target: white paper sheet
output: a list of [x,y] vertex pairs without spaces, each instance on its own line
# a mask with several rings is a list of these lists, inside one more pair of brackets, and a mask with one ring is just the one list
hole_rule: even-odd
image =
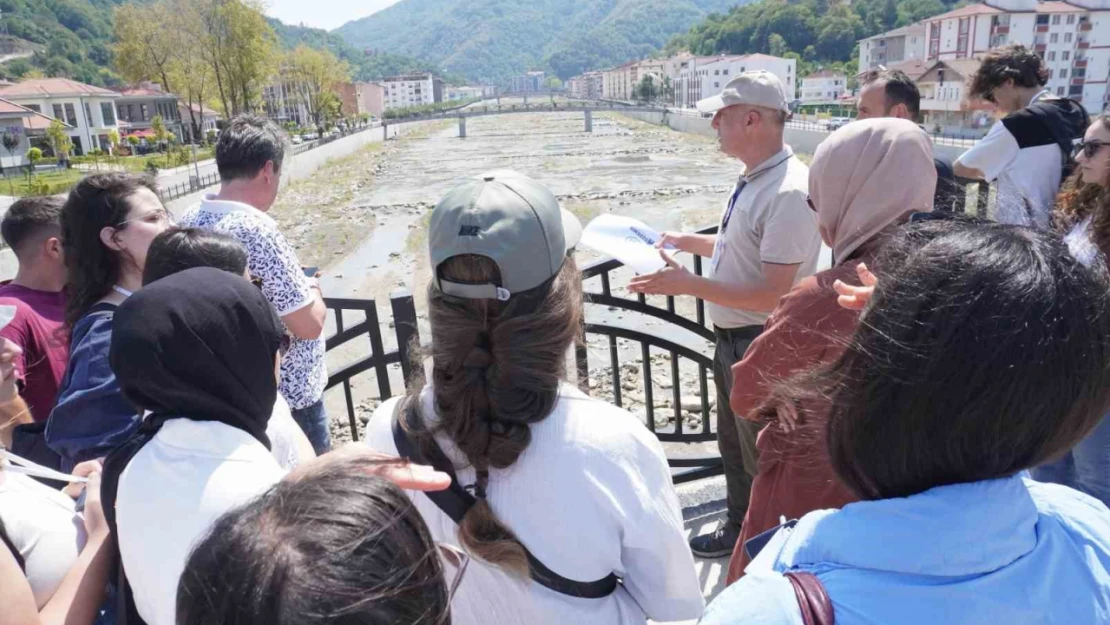
[[[638,220],[628,217],[606,214],[593,219],[585,228],[581,237],[580,244],[607,255],[614,257],[640,274],[652,273],[664,267],[665,263],[655,246],[661,237],[660,233]],[[665,249],[674,250],[674,246],[668,245]]]

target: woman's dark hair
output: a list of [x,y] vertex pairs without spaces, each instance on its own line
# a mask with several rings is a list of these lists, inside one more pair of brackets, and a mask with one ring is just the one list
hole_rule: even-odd
[[[1110,258],[1110,177],[1101,181],[1088,181],[1083,179],[1082,172],[1078,167],[1076,172],[1062,185],[1054,215],[1056,226],[1063,234],[1093,214],[1091,225],[1092,241],[1106,258]],[[1094,121],[1110,131],[1110,113],[1102,113]]]
[[90,174],[80,181],[70,192],[62,210],[62,238],[67,274],[65,325],[70,332],[79,319],[118,282],[121,270],[121,256],[104,245],[99,235],[104,227],[123,228],[132,208],[130,198],[138,191],[145,188],[157,194],[157,187],[150,177],[120,173]]
[[1019,44],[1012,44],[990,50],[981,60],[981,64],[976,72],[969,80],[968,94],[970,98],[985,99],[990,101],[993,90],[1002,85],[1008,80],[1013,80],[1016,87],[1034,88],[1044,86],[1050,77],[1049,70],[1042,59],[1034,52]]
[[146,261],[143,273],[143,285],[148,284],[164,277],[195,267],[212,267],[238,275],[243,275],[247,268],[248,259],[246,251],[237,240],[225,234],[206,229],[194,228],[170,228],[155,237],[147,253]]
[[1110,279],[1102,262],[1086,267],[1073,257],[1058,236],[1023,227],[959,221],[930,221],[907,225],[884,248],[877,261],[879,284],[845,353],[833,365],[796,381],[793,400],[821,397],[830,407],[826,434],[830,461],[841,480],[862,499],[905,497],[944,485],[1002,478],[1060,456],[1092,430],[1110,407]]
[[[452,439],[478,473],[475,491],[478,500],[459,525],[459,541],[473,555],[522,577],[527,575],[528,565],[524,549],[511,531],[498,521],[484,496],[490,468],[509,468],[531,443],[530,424],[542,421],[553,411],[566,370],[567,349],[581,337],[583,312],[581,281],[574,259],[568,256],[559,272],[550,282],[527,293],[517,294],[508,302],[454,298],[431,286],[429,290],[433,390],[438,421],[434,427]],[[462,255],[446,260],[439,268],[441,278],[462,283],[499,283],[500,274],[494,261],[482,256]],[[417,380],[406,403],[410,410],[417,406],[423,385]]]
[[255,500],[222,516],[189,556],[176,593],[178,625],[323,625],[342,624],[375,625],[445,625],[450,623],[449,602],[442,563],[426,525],[406,494],[390,481],[368,474],[383,462],[366,454],[324,459],[286,478]]

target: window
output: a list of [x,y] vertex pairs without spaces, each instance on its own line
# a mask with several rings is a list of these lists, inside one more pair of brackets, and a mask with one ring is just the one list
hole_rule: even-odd
[[1059,37],[1057,33],[1052,33],[1050,36],[1050,43],[1058,43],[1058,39]]
[[1062,60],[1067,62],[1070,58],[1070,51],[1063,51],[1062,54]]
[[1058,96],[1064,96],[1065,90],[1063,86],[1059,86],[1061,87],[1057,87],[1056,94]]
[[1051,21],[1052,25],[1059,25],[1061,21],[1061,16],[1059,15],[1053,15]]
[[720,71],[718,70],[714,70],[714,75],[720,75]]
[[58,104],[52,105],[53,117],[61,121],[65,122],[65,119],[62,105]]
[[29,104],[25,107],[36,112],[37,113],[41,113],[41,109],[40,105],[36,104]]
[[91,111],[91,108],[88,102],[84,102],[85,121],[88,126],[95,126],[95,125]]
[[150,119],[149,115],[148,104],[143,103],[138,106],[140,106],[140,121],[147,121]]
[[1047,56],[1047,60],[1050,61],[1055,61],[1056,59],[1056,52],[1054,51],[1050,51]]
[[1067,43],[1071,43],[1073,38],[1073,34],[1071,33],[1065,33],[1064,38],[1064,42]]
[[1067,16],[1066,24],[1071,25],[1075,23],[1075,18],[1077,17],[1073,14]]
[[1036,18],[1036,25],[1047,25],[1049,22],[1049,15],[1038,15]]
[[101,108],[104,126],[112,126],[116,125],[115,110],[112,104],[107,102],[105,103],[101,103]]
[[1075,68],[1072,73],[1072,78],[1078,79],[1079,78],[1085,78],[1086,74],[1086,68]]
[[1081,96],[1083,91],[1083,85],[1074,85],[1069,88],[1069,96]]
[[714,85],[715,88],[719,88],[720,87],[720,83],[719,82],[715,82]]
[[1066,69],[1060,69],[1059,72],[1058,77],[1064,79],[1068,78],[1068,70]]
[[729,71],[728,69],[724,69],[723,71],[722,69],[722,75],[726,75],[725,76],[729,75]]
[[68,103],[63,106],[65,106],[66,116],[68,123],[72,126],[77,127],[78,124],[74,105],[70,103]]

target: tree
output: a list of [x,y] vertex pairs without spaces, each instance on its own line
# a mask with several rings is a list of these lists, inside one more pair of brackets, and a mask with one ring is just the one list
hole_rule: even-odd
[[[213,86],[225,115],[230,116],[255,109],[263,86],[277,71],[280,58],[275,33],[263,14],[264,4],[261,0],[166,0],[171,2],[180,25],[179,29],[192,48],[188,60],[198,61],[208,66]],[[196,105],[207,104],[201,97]],[[194,121],[194,131],[199,130]]]
[[160,150],[165,152],[165,143],[167,140],[170,133],[167,130],[165,126],[164,121],[161,115],[155,115],[151,121],[151,128],[154,133],[155,140]]
[[46,130],[46,137],[54,152],[57,157],[62,158],[67,157],[73,148],[73,144],[64,126],[60,120],[54,119]]
[[31,166],[32,172],[38,161],[42,160],[43,156],[43,153],[41,149],[37,147],[31,147],[27,153],[27,157],[32,167]]
[[562,89],[563,85],[562,81],[556,76],[552,75],[547,77],[544,82],[544,88],[549,91],[558,91]]
[[110,150],[110,155],[115,155],[116,150],[120,143],[120,136],[118,130],[114,129],[110,129],[107,134],[108,141]]
[[132,155],[135,155],[136,149],[140,143],[140,139],[135,135],[131,135],[126,138],[127,142],[131,148]]
[[145,80],[157,80],[167,92],[172,91],[170,77],[171,68],[177,57],[180,37],[169,4],[165,2],[158,2],[150,5],[126,4],[117,7],[114,12],[115,43],[113,47],[115,67],[126,80],[135,83]]
[[655,83],[655,78],[652,74],[648,74],[643,77],[639,83],[634,89],[634,97],[640,100],[647,102],[653,101],[658,95],[658,90]]
[[[0,137],[0,141],[8,152],[10,156],[14,157],[14,150],[18,148],[21,142],[21,138],[18,133],[9,131],[3,133],[2,137]],[[12,195],[14,196],[14,186],[9,176],[9,188]]]
[[322,123],[338,118],[341,105],[338,94],[341,85],[350,80],[350,67],[329,51],[316,49],[300,44],[287,56],[284,73],[289,77],[295,87],[297,94],[308,110],[318,128]]
[[769,54],[774,56],[785,57],[785,55],[789,53],[789,48],[784,38],[777,33],[772,33],[769,38],[768,42],[769,46]]

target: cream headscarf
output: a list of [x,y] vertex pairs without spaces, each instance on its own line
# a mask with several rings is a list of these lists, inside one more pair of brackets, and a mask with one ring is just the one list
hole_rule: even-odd
[[836,131],[819,146],[810,167],[809,194],[817,212],[821,238],[833,248],[836,263],[843,262],[859,247],[893,224],[906,220],[910,212],[931,211],[937,179],[930,140],[917,125],[907,120],[892,118],[857,120]]

